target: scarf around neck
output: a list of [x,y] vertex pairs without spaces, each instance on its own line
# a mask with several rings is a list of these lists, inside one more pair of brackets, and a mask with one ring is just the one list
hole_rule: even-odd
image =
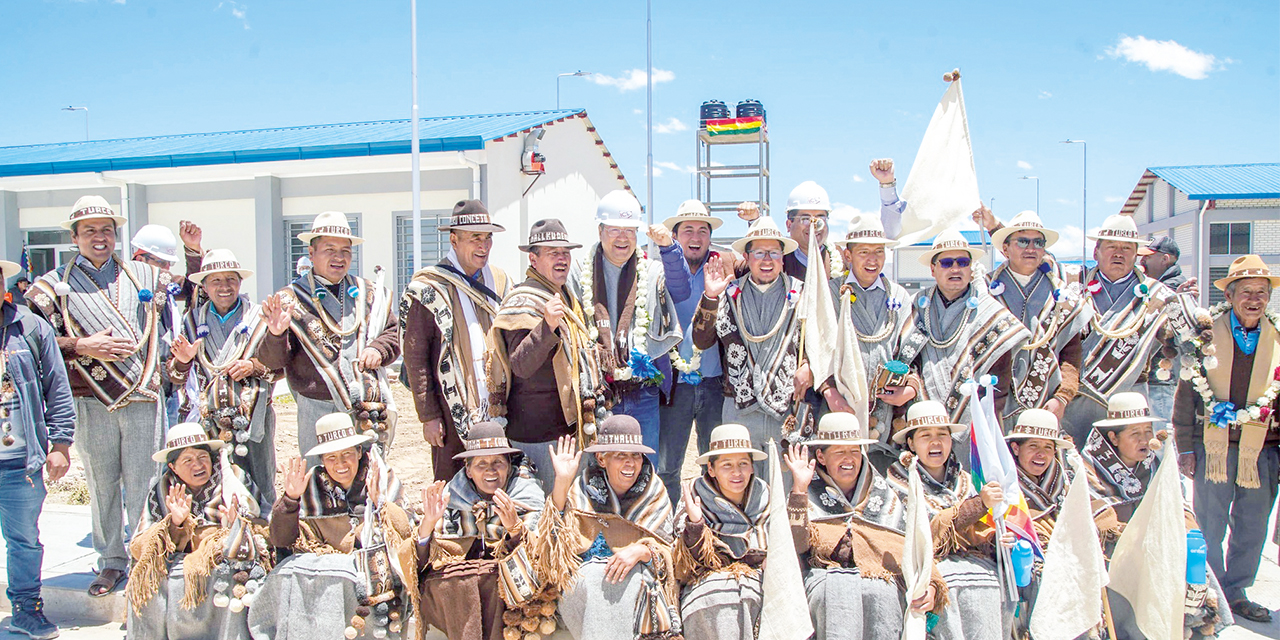
[[1147,457],[1132,468],[1128,467],[1119,456],[1119,452],[1101,430],[1094,428],[1090,432],[1082,452],[1084,459],[1093,471],[1093,475],[1096,480],[1093,487],[1095,493],[1110,505],[1117,505],[1140,501],[1145,493],[1157,464],[1157,459],[1154,452],[1150,452]]
[[[369,451],[364,448],[356,475],[350,487],[345,489],[330,477],[323,465],[317,465],[311,469],[308,475],[306,488],[300,500],[300,519],[324,518],[342,516],[363,519],[365,504],[367,500],[366,481],[369,465]],[[389,466],[383,470],[391,476],[389,490],[383,498],[387,502],[397,502],[402,487]]]
[[[944,466],[944,479],[940,482],[921,466],[920,477],[927,507],[930,517],[936,516],[939,512],[956,506],[976,493],[973,486],[971,475],[962,470],[953,449]],[[889,468],[887,474],[889,480],[894,486],[899,495],[905,498],[909,492],[909,470],[899,461],[895,461]]]
[[905,508],[898,495],[864,455],[851,497],[845,495],[831,477],[824,466],[820,464],[816,465],[815,476],[808,489],[810,520],[816,522],[835,520],[847,520],[852,518],[905,534],[906,522]]
[[1045,513],[1051,512],[1059,508],[1065,498],[1070,478],[1065,473],[1060,454],[1054,457],[1049,467],[1038,480],[1030,476],[1019,465],[1018,470],[1019,483],[1031,509]]
[[[437,535],[446,539],[479,538],[488,545],[496,544],[506,533],[491,497],[481,494],[463,467],[449,482],[446,489],[449,495],[449,500],[437,529]],[[535,527],[545,504],[545,495],[540,484],[531,477],[531,472],[525,464],[522,455],[513,454],[508,479],[503,490],[515,502],[518,514],[530,530]]]
[[667,491],[656,475],[652,463],[645,457],[635,483],[620,496],[608,482],[606,470],[593,459],[588,462],[586,467],[573,484],[568,495],[568,503],[578,512],[616,515],[646,530],[667,544],[672,541],[673,510]]
[[[722,494],[715,482],[705,473],[693,482],[694,493],[701,501],[704,525],[710,529],[718,540],[726,546],[731,557],[736,560],[742,559],[750,551],[767,552],[767,530],[769,495],[769,486],[762,480],[754,475],[748,485],[743,507],[740,507]],[[682,531],[688,515],[678,514],[679,529]],[[684,509],[683,500],[680,509]]]
[[[218,454],[214,453],[212,469],[209,481],[193,493],[166,464],[163,472],[152,480],[147,500],[147,507],[144,521],[139,525],[138,530],[142,531],[163,519],[169,512],[165,500],[171,487],[182,484],[192,498],[190,517],[197,527],[218,526],[222,523],[219,509],[223,504],[223,482],[221,466],[218,462]],[[240,496],[240,507],[252,519],[260,514],[258,501]],[[239,468],[232,465],[233,474],[249,491],[251,495],[257,495],[253,481]]]

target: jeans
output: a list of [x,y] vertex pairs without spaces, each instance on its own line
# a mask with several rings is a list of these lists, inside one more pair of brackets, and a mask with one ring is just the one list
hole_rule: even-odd
[[[1147,395],[1152,415],[1167,421],[1171,421],[1176,385],[1168,384],[1158,384],[1147,382]],[[1171,423],[1166,421],[1164,429],[1171,428]]]
[[676,382],[672,387],[672,405],[660,407],[660,418],[662,433],[658,450],[658,474],[667,490],[673,505],[678,504],[682,468],[686,455],[691,429],[697,426],[697,453],[703,453],[709,449],[710,433],[720,422],[724,399],[721,375],[703,379],[696,385]]
[[42,469],[28,476],[25,471],[25,458],[0,462],[0,529],[7,546],[7,563],[8,585],[6,594],[13,605],[30,608],[41,595],[41,574],[43,554],[43,547],[39,539],[38,520],[46,494]]
[[[1245,598],[1244,590],[1252,585],[1257,573],[1267,534],[1267,525],[1277,494],[1277,481],[1280,474],[1280,450],[1273,446],[1265,447],[1260,453],[1257,462],[1261,488],[1248,489],[1237,486],[1235,482],[1240,448],[1233,443],[1228,450],[1227,467],[1227,482],[1217,483],[1209,481],[1206,476],[1206,458],[1203,443],[1198,442],[1193,446],[1196,457],[1196,470],[1194,478],[1194,511],[1207,545],[1207,561],[1219,581],[1228,602]],[[1231,534],[1227,539],[1228,526]]]
[[659,449],[660,413],[659,389],[655,386],[643,386],[624,394],[611,411],[615,414],[623,414],[635,418],[640,425],[643,443],[654,450],[655,454],[646,454],[652,464],[657,465],[657,453]]

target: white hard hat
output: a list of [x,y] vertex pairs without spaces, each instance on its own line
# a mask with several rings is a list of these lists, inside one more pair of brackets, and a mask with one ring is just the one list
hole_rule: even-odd
[[793,189],[788,196],[786,207],[787,212],[799,210],[819,210],[828,212],[832,210],[829,197],[825,189],[813,181],[805,181]]
[[629,190],[615,190],[605,195],[600,201],[597,208],[596,219],[598,223],[611,226],[642,229],[646,226],[643,222],[643,215],[641,206],[638,200]]
[[144,251],[162,260],[174,263],[179,261],[177,254],[177,239],[169,228],[155,224],[148,224],[143,226],[136,232],[131,241],[131,246],[135,249]]

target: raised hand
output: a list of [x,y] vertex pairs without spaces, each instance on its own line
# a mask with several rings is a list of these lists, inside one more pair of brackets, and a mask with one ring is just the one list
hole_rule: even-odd
[[682,487],[682,498],[687,514],[687,518],[690,523],[700,523],[704,520],[701,501],[697,496],[693,488],[693,480],[684,483]]
[[894,163],[892,159],[877,159],[870,162],[869,169],[872,175],[880,184],[888,184],[895,181]]
[[504,490],[498,488],[493,497],[493,501],[494,505],[504,529],[511,531],[518,527],[521,523],[515,502],[508,496]]
[[422,507],[423,515],[418,527],[418,534],[420,538],[426,538],[431,534],[442,517],[448,503],[448,494],[445,481],[436,481],[422,490]]
[[784,461],[791,473],[793,478],[792,493],[798,495],[807,495],[807,489],[811,482],[816,468],[816,459],[809,458],[809,450],[807,445],[800,445],[792,443],[783,455]]
[[185,335],[179,334],[174,341],[171,347],[171,350],[176,359],[184,364],[190,363],[197,355],[202,344],[203,338],[199,338],[193,343],[188,340]]
[[283,299],[280,294],[276,293],[268,297],[261,306],[264,319],[270,332],[277,336],[282,335],[288,330],[291,320],[291,313],[294,307],[293,298]]
[[749,223],[754,221],[761,216],[759,204],[751,201],[744,201],[737,206],[737,214],[739,218]]
[[564,510],[568,493],[576,476],[583,452],[577,450],[575,437],[562,434],[555,445],[548,445],[552,465],[554,472],[554,482],[551,499],[558,510]]
[[181,220],[179,228],[179,236],[185,247],[197,253],[202,253],[202,229],[194,223],[186,220]]
[[544,320],[548,328],[553,331],[557,331],[565,314],[565,305],[559,296],[554,296],[544,306]]
[[674,241],[671,231],[664,225],[648,225],[647,236],[659,247],[666,247],[671,245]]
[[710,298],[716,298],[724,292],[733,278],[733,271],[727,268],[719,254],[712,254],[708,259],[704,267],[704,295]]
[[365,484],[367,500],[376,507],[380,506],[380,467],[376,461],[371,458],[370,460],[365,478]]
[[284,474],[284,491],[286,495],[292,499],[296,500],[301,497],[306,488],[307,480],[307,469],[305,460],[299,457],[294,457],[285,465]]
[[219,505],[218,509],[221,523],[224,528],[229,528],[239,516],[239,494],[233,494],[228,504]]
[[192,504],[192,497],[182,483],[174,483],[169,489],[165,499],[165,504],[170,516],[170,521],[173,526],[178,527],[182,526],[190,515]]
[[980,205],[980,207],[973,212],[971,216],[975,223],[979,224],[982,228],[990,232],[995,229],[998,223],[997,219],[992,212],[990,208],[985,205]]

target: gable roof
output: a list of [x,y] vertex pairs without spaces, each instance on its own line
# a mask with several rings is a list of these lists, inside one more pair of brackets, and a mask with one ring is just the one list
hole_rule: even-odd
[[1165,180],[1192,200],[1264,199],[1280,198],[1280,163],[1253,163],[1245,164],[1154,167],[1147,169],[1122,208],[1121,214],[1132,215],[1142,201],[1153,182],[1158,178]]
[[[0,147],[0,177],[57,174],[324,158],[408,154],[411,150],[411,120],[390,120],[263,129],[4,147]],[[586,116],[582,108],[496,114],[420,118],[420,149],[423,153],[483,149],[486,142],[498,140],[532,128],[568,118]]]

